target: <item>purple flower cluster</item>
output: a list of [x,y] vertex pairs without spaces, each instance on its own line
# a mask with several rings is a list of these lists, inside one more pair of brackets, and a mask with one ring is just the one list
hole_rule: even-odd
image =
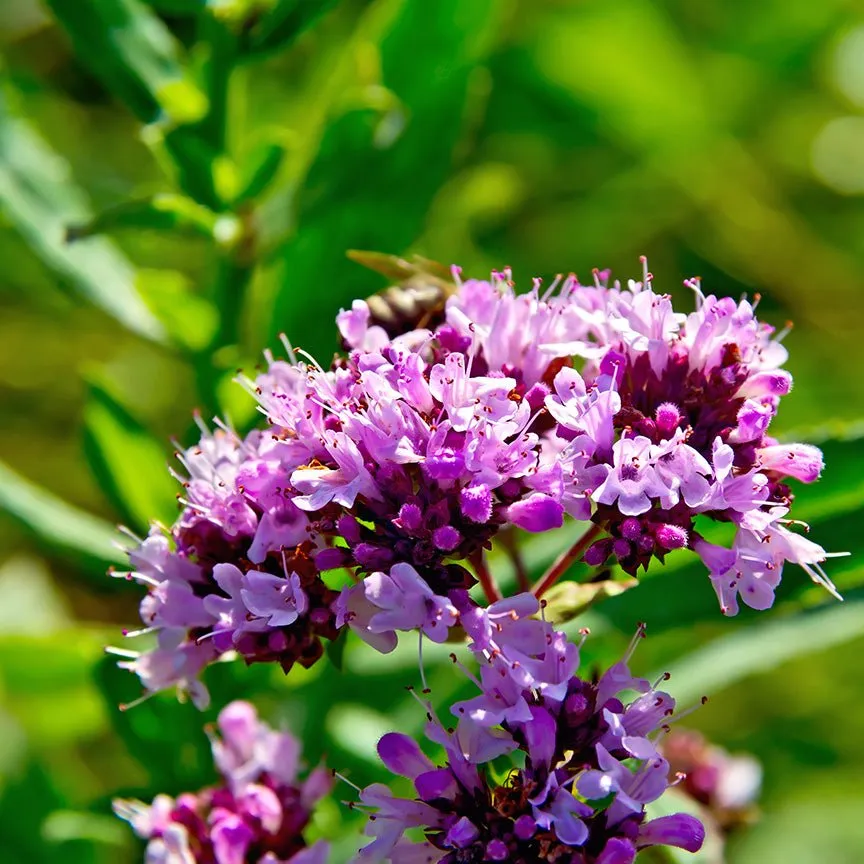
[[194,793],[183,793],[175,799],[159,794],[149,806],[134,800],[115,800],[114,811],[131,824],[138,835],[148,841],[146,857],[148,864],[325,864],[328,848],[322,841],[308,847],[302,836],[316,802],[330,791],[333,779],[325,769],[314,769],[302,783],[297,777],[301,747],[291,734],[276,732],[259,719],[251,704],[237,701],[226,706],[218,715],[219,736],[212,737],[214,761],[222,777],[222,784]]
[[[826,551],[788,526],[792,497],[786,480],[814,481],[823,467],[820,451],[804,444],[780,445],[766,431],[792,378],[780,368],[787,354],[769,327],[757,321],[752,304],[707,296],[691,281],[698,309],[689,315],[674,313],[669,296],[656,293],[647,271],[640,282],[609,285],[605,273],[583,286],[574,277],[518,296],[506,274],[460,283],[439,326],[391,336],[373,321],[365,300],[339,315],[338,326],[349,353],[325,369],[288,351],[290,363],[267,355],[268,367],[256,380],[241,379],[258,400],[267,425],[243,438],[225,428],[204,432],[199,444],[181,456],[188,476],[180,517],[169,530],[156,529],[131,552],[132,575],[150,588],[140,610],[146,629],[157,632],[157,648],[127,660],[151,692],[176,684],[202,703],[207,697],[196,676],[204,666],[231,650],[247,660],[309,665],[321,657],[322,643],[348,624],[382,651],[393,647],[396,631],[418,629],[440,642],[466,606],[465,591],[483,574],[483,552],[503,528],[542,532],[562,526],[565,516],[593,523],[584,561],[599,566],[612,556],[631,575],[673,550],[689,546],[704,559],[725,614],[736,614],[739,597],[754,609],[770,607],[785,562],[799,563],[814,580],[834,590],[821,567]],[[697,518],[732,523],[736,533],[731,548],[714,545],[701,536]],[[349,572],[354,584],[334,591],[339,570]]]
[[[657,747],[676,706],[670,695],[631,675],[627,663],[642,629],[625,657],[595,681],[578,678],[579,647],[542,620],[530,617],[540,606],[532,595],[522,595],[465,616],[473,653],[482,660],[477,696],[451,708],[458,721],[452,730],[437,722],[430,707],[426,736],[445,750],[444,766],[430,760],[411,737],[391,732],[379,741],[379,756],[390,771],[413,781],[416,797],[400,799],[379,783],[362,790],[360,800],[372,810],[365,833],[375,838],[357,854],[356,862],[471,864],[500,861],[515,864],[543,861],[565,864],[631,864],[640,848],[655,845],[672,845],[694,852],[701,847],[705,830],[696,818],[683,813],[646,820],[646,805],[658,799],[671,784],[669,764]],[[414,842],[404,832],[420,828],[424,839]],[[622,691],[637,693],[631,701],[621,701]],[[508,755],[507,768],[493,760]]]

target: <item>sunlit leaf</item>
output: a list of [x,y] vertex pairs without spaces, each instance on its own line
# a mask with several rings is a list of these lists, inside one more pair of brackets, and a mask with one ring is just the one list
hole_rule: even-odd
[[159,319],[173,342],[193,352],[201,351],[211,344],[219,325],[219,314],[213,303],[196,293],[186,277],[178,271],[141,269],[137,272],[136,285],[150,308]]
[[[103,654],[107,632],[80,628],[64,628],[45,635],[0,634],[0,681],[2,685],[2,700],[15,718],[24,725],[32,742],[45,746],[93,736],[107,728],[105,707],[92,685],[93,669]],[[57,712],[56,705],[65,705],[63,712]]]
[[114,527],[100,519],[70,505],[20,476],[0,461],[0,507],[15,518],[50,549],[55,550],[85,559],[98,575],[100,582],[104,579],[102,572],[110,565],[125,562],[126,556],[116,545],[118,534]]
[[285,47],[313,25],[320,18],[337,5],[337,0],[275,0],[272,9],[261,16],[251,29],[247,40],[248,50],[262,52]]
[[90,465],[103,490],[114,503],[124,518],[132,523],[133,527],[144,530],[154,518],[169,522],[173,519],[177,486],[168,473],[166,448],[159,444],[134,415],[103,385],[94,381],[89,384],[87,402],[84,412],[84,435],[85,451]]
[[67,226],[66,237],[68,243],[119,229],[135,229],[184,232],[191,232],[212,238],[218,219],[216,214],[185,196],[168,193],[161,193],[148,198],[124,202],[101,212],[88,221]]
[[63,0],[46,0],[48,6],[71,40],[78,56],[100,79],[105,86],[127,104],[140,120],[147,123],[166,118],[173,123],[188,123],[201,118],[207,110],[207,98],[192,82],[181,65],[179,47],[168,29],[150,9],[138,0],[77,0],[73,3]]
[[99,238],[85,244],[70,246],[64,242],[66,225],[89,221],[91,215],[85,196],[74,183],[67,163],[47,146],[31,126],[17,115],[20,102],[9,86],[0,82],[0,205],[13,224],[44,263],[63,280],[69,282],[82,296],[135,332],[152,339],[162,339],[163,330],[135,290],[133,267],[110,241]]
[[864,595],[859,591],[844,603],[832,603],[823,607],[759,623],[750,627],[742,627],[703,646],[673,665],[669,671],[673,674],[676,699],[683,702],[692,701],[706,694],[714,694],[747,677],[774,669],[783,663],[803,654],[811,654],[815,647],[823,650],[860,637],[864,631]]
[[626,578],[621,580],[605,579],[599,581],[582,583],[571,581],[560,582],[552,587],[544,596],[546,603],[545,614],[549,621],[562,624],[575,618],[597,602],[617,596],[639,584],[636,578]]

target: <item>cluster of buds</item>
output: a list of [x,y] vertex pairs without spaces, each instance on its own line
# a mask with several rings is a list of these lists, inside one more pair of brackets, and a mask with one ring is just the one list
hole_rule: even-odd
[[[673,697],[628,671],[629,655],[595,680],[577,676],[579,647],[543,619],[538,598],[577,560],[593,568],[613,562],[631,577],[678,549],[690,548],[703,559],[724,614],[771,607],[786,562],[799,564],[814,581],[837,593],[821,566],[829,554],[793,528],[791,481],[813,482],[822,470],[822,453],[808,444],[779,444],[767,430],[791,382],[781,336],[755,318],[755,304],[705,294],[697,279],[685,283],[695,296],[695,312],[677,314],[645,268],[641,279],[623,286],[601,271],[585,286],[572,276],[518,295],[506,271],[486,281],[462,281],[457,270],[447,304],[420,323],[382,327],[368,301],[357,301],[336,319],[345,352],[326,368],[285,341],[286,360],[266,353],[267,367],[255,378],[238,379],[258,401],[265,423],[243,436],[220,421],[179,457],[184,468],[180,515],[171,527],[156,526],[129,551],[131,577],[148,588],[140,610],[144,628],[131,635],[155,634],[155,645],[143,652],[119,651],[150,694],[175,686],[202,708],[210,699],[199,675],[209,663],[234,653],[251,662],[310,666],[324,654],[324,643],[349,629],[382,653],[394,649],[400,631],[413,631],[442,644],[457,626],[481,665],[476,698],[454,705],[455,728],[439,723],[429,703],[427,737],[444,749],[445,765],[432,762],[412,739],[394,732],[379,743],[386,768],[413,781],[417,796],[397,799],[381,784],[360,790],[361,803],[373,809],[358,862],[631,864],[640,848],[666,844],[695,852],[705,834],[698,820],[685,814],[648,819],[646,807],[683,776],[673,770],[682,753],[663,740],[676,716]],[[329,786],[319,771],[298,786],[296,744],[259,723],[250,706],[236,704],[222,711],[214,752],[224,785],[173,800],[161,795],[150,807],[121,801],[118,811],[149,841],[148,861],[170,864],[317,864],[327,852],[302,840],[311,805]],[[569,521],[586,523],[577,542],[532,586],[520,564],[518,536],[560,529]],[[504,599],[484,554],[497,539],[515,562],[521,594]],[[702,534],[707,519],[734,526],[731,546],[711,544]],[[502,775],[498,757],[513,763]],[[698,799],[711,806],[718,791]]]

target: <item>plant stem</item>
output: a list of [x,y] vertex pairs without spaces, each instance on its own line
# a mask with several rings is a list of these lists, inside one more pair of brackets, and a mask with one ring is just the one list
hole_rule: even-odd
[[541,598],[546,591],[553,586],[572,564],[582,556],[588,547],[600,534],[602,530],[598,525],[592,525],[569,549],[563,552],[534,586],[532,592],[537,598]]
[[531,590],[530,578],[518,547],[517,540],[514,529],[511,527],[501,531],[498,536],[498,540],[510,559],[515,571],[517,581],[520,591],[526,592]]
[[495,580],[488,568],[484,551],[480,549],[470,556],[470,562],[474,568],[479,582],[487,599],[490,604],[502,599],[502,595]]

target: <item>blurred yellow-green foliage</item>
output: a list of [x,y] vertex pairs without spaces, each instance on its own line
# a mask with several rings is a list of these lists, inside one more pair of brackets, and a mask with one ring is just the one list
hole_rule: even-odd
[[[6,864],[140,861],[131,832],[108,814],[111,794],[176,792],[211,779],[201,715],[167,695],[122,716],[114,705],[135,695],[136,684],[100,655],[135,618],[139,591],[103,576],[113,558],[110,524],[121,520],[140,532],[150,517],[171,518],[175,488],[166,471],[172,437],[189,444],[193,408],[250,422],[252,405],[230,379],[283,332],[322,358],[336,348],[332,319],[338,309],[384,284],[344,257],[348,247],[418,253],[479,275],[510,264],[518,280],[607,266],[626,278],[647,253],[658,284],[688,302],[681,278],[699,274],[712,292],[762,294],[760,315],[779,325],[795,321],[786,342],[797,387],[778,417],[781,433],[824,443],[829,465],[820,487],[801,494],[800,511],[826,546],[858,552],[832,569],[848,602],[839,608],[790,567],[774,611],[723,621],[698,568],[662,573],[592,614],[597,656],[614,656],[639,617],[656,633],[639,656],[646,669],[675,668],[681,695],[711,694],[711,703],[691,721],[724,746],[757,754],[766,768],[762,822],[732,838],[729,864],[860,864],[864,859],[864,737],[862,518],[864,514],[864,377],[859,369],[864,325],[864,7],[848,0],[613,0],[46,0],[4,0],[0,7],[0,450],[0,723],[0,859]],[[376,778],[371,746],[389,721],[417,729],[423,719],[397,698],[416,673],[410,652],[387,660],[349,651],[345,672],[321,668],[284,678],[268,669],[217,668],[210,677],[216,703],[244,694],[306,736],[309,759],[323,753],[363,783]],[[343,837],[335,861],[358,845],[336,804],[322,812],[318,831]],[[69,225],[94,235],[65,243]],[[442,671],[436,693],[452,691]]]

